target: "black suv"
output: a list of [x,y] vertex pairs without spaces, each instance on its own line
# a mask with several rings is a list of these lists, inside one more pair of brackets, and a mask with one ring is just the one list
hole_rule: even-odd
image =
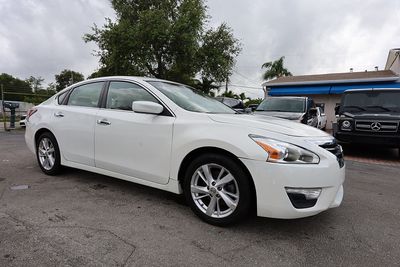
[[378,145],[390,147],[400,148],[400,132],[399,128],[400,118],[400,89],[360,89],[356,90],[346,90],[342,97],[340,106],[336,107],[335,112],[338,117],[338,121],[334,128],[334,135],[336,139],[342,142],[360,144]]

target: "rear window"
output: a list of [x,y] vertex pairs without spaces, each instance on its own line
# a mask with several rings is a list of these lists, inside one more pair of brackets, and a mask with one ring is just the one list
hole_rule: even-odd
[[93,107],[97,107],[100,97],[104,82],[98,82],[96,83],[92,83],[79,86],[75,88],[74,88],[69,97],[68,101],[68,105],[74,106]]

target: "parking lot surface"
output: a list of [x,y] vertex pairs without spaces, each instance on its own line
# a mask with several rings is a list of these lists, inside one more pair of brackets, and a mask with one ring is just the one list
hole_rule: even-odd
[[301,265],[352,266],[400,266],[400,166],[359,161],[348,160],[344,202],[340,207],[309,218],[293,220],[281,220],[252,217],[240,224],[226,228],[215,227],[202,222],[191,211],[180,196],[100,175],[73,169],[66,169],[62,175],[53,177],[44,175],[40,170],[34,157],[25,146],[22,131],[8,133],[0,132],[0,266],[42,265],[96,266],[100,265],[113,266],[194,266],[205,265],[260,266],[297,266]]

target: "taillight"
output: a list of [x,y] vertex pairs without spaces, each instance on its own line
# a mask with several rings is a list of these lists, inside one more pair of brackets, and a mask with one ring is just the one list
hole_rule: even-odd
[[37,108],[34,107],[28,110],[26,120],[29,121],[29,119],[33,114],[37,112]]

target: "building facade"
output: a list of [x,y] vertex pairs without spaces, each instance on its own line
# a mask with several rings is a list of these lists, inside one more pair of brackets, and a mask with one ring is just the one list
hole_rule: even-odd
[[336,105],[340,103],[341,95],[345,90],[352,89],[379,88],[398,88],[400,91],[400,49],[392,49],[389,53],[386,65],[385,70],[381,70],[360,72],[334,73],[314,75],[293,76],[281,77],[264,83],[263,87],[265,91],[265,96],[308,96],[313,98],[315,103],[322,108],[327,116],[327,129],[332,129],[332,123],[336,121],[334,110]]

